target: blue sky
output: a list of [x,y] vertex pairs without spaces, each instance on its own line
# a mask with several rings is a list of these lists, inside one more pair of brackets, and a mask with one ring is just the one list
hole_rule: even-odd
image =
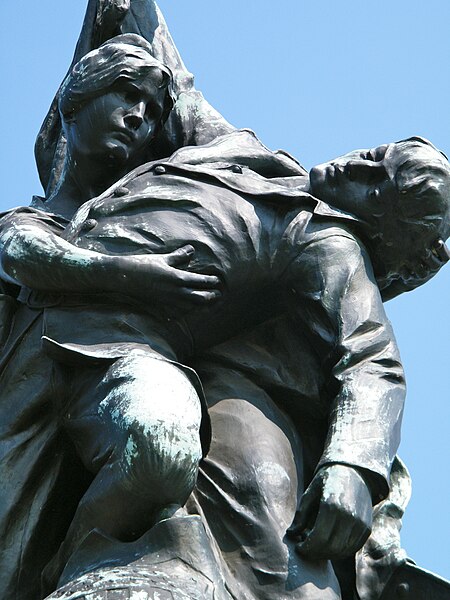
[[[215,2],[208,0],[160,0],[160,4],[182,56],[208,100],[236,126],[253,128],[268,147],[288,150],[308,168],[354,148],[368,147],[418,134],[424,136],[450,155],[450,34],[450,1],[442,0],[382,0],[370,3],[359,0],[278,0],[277,4],[263,0]],[[409,387],[400,453],[413,474],[413,497],[404,522],[403,543],[412,558],[422,566],[450,579],[448,542],[450,538],[449,495],[450,362],[449,333],[450,267],[445,268],[430,284],[387,305],[387,311],[394,325],[407,374]],[[86,0],[25,0],[5,3],[0,48],[1,96],[1,210],[29,202],[32,194],[41,193],[33,158],[33,142],[53,95],[69,64],[85,10]]]

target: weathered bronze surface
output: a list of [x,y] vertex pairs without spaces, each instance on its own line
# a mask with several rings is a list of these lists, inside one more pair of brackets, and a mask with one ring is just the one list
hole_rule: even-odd
[[[402,366],[383,301],[427,283],[450,258],[445,244],[450,228],[450,167],[447,159],[428,141],[418,137],[351,153],[307,171],[285,152],[270,152],[251,131],[234,129],[195,89],[153,0],[91,0],[72,64],[39,133],[35,154],[46,196],[2,215],[0,225],[2,282],[0,338],[1,423],[0,583],[7,599],[119,599],[312,600],[388,598],[439,585],[418,569],[410,570],[398,535],[410,490],[409,474],[397,455],[405,389]],[[448,583],[440,581],[439,593],[448,593]]]

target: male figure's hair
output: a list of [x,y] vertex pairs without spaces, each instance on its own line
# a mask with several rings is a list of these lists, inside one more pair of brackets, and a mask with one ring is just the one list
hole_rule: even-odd
[[[444,242],[450,236],[450,164],[446,156],[427,140],[419,137],[412,137],[389,146],[388,177],[395,183],[396,195],[384,202],[381,198],[380,214],[376,216],[367,241],[377,277],[400,266],[395,284],[399,292],[413,289],[431,278],[449,258]],[[427,264],[434,263],[428,275],[421,278],[411,277],[408,267],[414,267],[415,261],[419,271],[427,268]],[[430,253],[437,251],[439,261],[430,261]],[[436,243],[440,241],[435,248],[431,247],[433,236]],[[425,239],[431,246],[420,247]],[[389,293],[385,293],[386,297],[392,297]]]
[[[417,136],[395,143],[395,172],[393,176],[399,194],[398,211],[398,221],[429,228],[433,226],[444,240],[448,238],[450,233],[450,165],[447,157],[426,139]],[[420,152],[414,153],[414,150],[423,150],[425,146],[430,151],[425,154]]]

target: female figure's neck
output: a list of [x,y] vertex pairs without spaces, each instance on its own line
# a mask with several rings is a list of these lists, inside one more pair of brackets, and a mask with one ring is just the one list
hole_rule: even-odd
[[58,185],[46,200],[46,205],[49,211],[56,213],[70,220],[80,206],[89,200],[101,194],[128,172],[122,165],[118,165],[116,161],[89,161],[89,164],[83,164],[83,160],[72,159],[68,154]]

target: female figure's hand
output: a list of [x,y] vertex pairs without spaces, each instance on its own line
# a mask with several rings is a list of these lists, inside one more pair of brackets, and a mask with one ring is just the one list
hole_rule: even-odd
[[80,248],[63,239],[31,216],[13,215],[0,228],[0,273],[5,280],[18,285],[24,285],[34,290],[66,294],[75,293],[117,293],[143,301],[187,308],[213,301],[221,296],[220,281],[217,276],[189,271],[188,267],[195,254],[194,248],[189,244],[167,254],[117,255],[104,254]]
[[139,298],[140,300],[186,306],[204,304],[221,297],[220,282],[218,276],[196,273],[186,269],[194,256],[195,250],[190,244],[173,251],[165,254],[152,254],[120,256],[115,257],[119,271],[120,287],[116,291]]

